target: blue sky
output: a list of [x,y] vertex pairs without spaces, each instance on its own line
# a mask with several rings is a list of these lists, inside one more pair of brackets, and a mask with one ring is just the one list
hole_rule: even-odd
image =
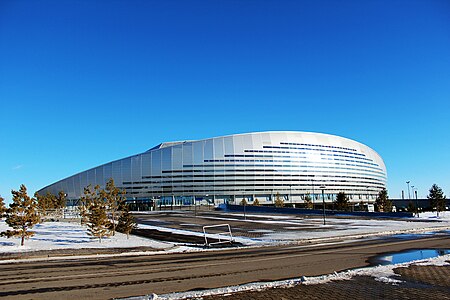
[[450,2],[402,0],[378,1],[82,1],[4,1],[0,3],[0,195],[10,200],[10,191],[25,183],[31,192],[62,178],[109,161],[142,152],[163,141],[205,138],[228,134],[270,130],[293,130],[329,133],[357,140],[375,149],[384,159],[388,169],[388,190],[392,198],[399,198],[409,179],[418,189],[419,197],[424,197],[434,182],[450,193]]

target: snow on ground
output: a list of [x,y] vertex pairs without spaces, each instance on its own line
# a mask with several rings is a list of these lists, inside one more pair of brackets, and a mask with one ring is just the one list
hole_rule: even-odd
[[[87,228],[77,223],[61,222],[46,222],[35,225],[32,230],[36,234],[25,241],[24,246],[20,246],[20,238],[17,237],[11,238],[0,237],[0,253],[21,252],[43,250],[70,249],[93,248],[118,248],[141,247],[149,247],[162,250],[171,248],[174,244],[156,241],[131,235],[128,240],[125,234],[116,232],[116,235],[107,238],[103,238],[101,244],[97,239],[93,239],[87,235]],[[10,229],[4,221],[0,219],[0,232]]]
[[[390,235],[404,233],[418,233],[450,229],[450,212],[442,213],[438,220],[435,213],[424,213],[418,218],[407,218],[399,220],[385,219],[365,219],[349,217],[350,218],[337,218],[331,217],[326,219],[326,225],[322,224],[323,220],[319,217],[311,218],[298,218],[298,216],[256,215],[246,215],[246,220],[243,220],[242,213],[224,213],[220,216],[198,216],[198,218],[213,220],[220,222],[232,222],[260,224],[267,228],[249,230],[250,233],[262,233],[262,236],[255,238],[241,237],[233,235],[234,240],[244,245],[259,245],[311,240],[326,240],[340,238],[355,238],[371,236]],[[152,225],[139,225],[140,228],[145,228],[185,235],[203,236],[203,232]],[[208,235],[208,237],[215,238],[217,235]],[[241,229],[246,228],[243,224]],[[272,226],[277,226],[276,230]]]
[[356,276],[370,276],[379,281],[389,284],[398,284],[402,282],[401,277],[393,272],[394,269],[400,267],[406,267],[413,264],[422,265],[433,265],[440,266],[449,265],[448,260],[450,260],[450,254],[433,258],[392,265],[383,265],[349,270],[321,276],[311,277],[307,277],[303,276],[298,278],[286,280],[270,282],[263,282],[251,283],[242,285],[198,291],[165,294],[163,295],[150,294],[145,296],[125,298],[131,300],[157,299],[166,300],[172,300],[194,298],[199,298],[212,295],[229,295],[232,293],[248,291],[262,291],[271,288],[288,288],[300,284],[321,284],[339,280],[349,280]]
[[419,219],[432,220],[449,221],[450,223],[450,211],[443,211],[445,212],[440,212],[438,217],[436,212],[423,212],[419,213]]

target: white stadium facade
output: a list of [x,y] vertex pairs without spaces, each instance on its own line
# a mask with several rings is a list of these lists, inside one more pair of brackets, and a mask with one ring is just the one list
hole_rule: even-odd
[[276,131],[239,134],[192,141],[170,142],[163,143],[145,152],[101,165],[61,180],[42,189],[37,193],[44,194],[48,192],[55,194],[63,190],[73,205],[82,196],[84,187],[99,185],[103,188],[109,179],[113,178],[117,186],[126,190],[127,200],[131,203],[146,204],[147,208],[157,206],[191,205],[195,203],[239,203],[244,197],[249,204],[257,198],[260,204],[273,204],[277,195],[283,198],[286,204],[303,204],[306,195],[310,195],[314,202],[322,202],[322,189],[326,203],[333,201],[339,192],[345,192],[349,197],[351,202],[374,202],[379,191],[386,187],[387,174],[385,165],[380,155],[364,144],[345,138],[328,134],[304,132]]

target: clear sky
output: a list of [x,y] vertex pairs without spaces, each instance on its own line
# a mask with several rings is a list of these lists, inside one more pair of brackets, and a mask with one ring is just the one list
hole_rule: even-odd
[[399,198],[409,179],[418,189],[419,197],[424,197],[434,182],[450,195],[450,2],[446,0],[326,1],[212,1],[67,1],[1,0],[0,5],[0,194],[10,200],[10,191],[25,183],[31,192],[58,180],[106,162],[142,152],[163,141],[197,139],[237,133],[272,130],[285,130],[323,132],[351,138],[370,146],[383,157],[388,169],[388,189],[391,198]]

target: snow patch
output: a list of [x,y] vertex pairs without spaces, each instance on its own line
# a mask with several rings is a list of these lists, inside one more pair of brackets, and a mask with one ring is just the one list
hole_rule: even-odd
[[[9,253],[33,251],[44,250],[72,249],[95,248],[120,248],[147,247],[155,249],[164,250],[172,248],[175,244],[162,242],[136,236],[130,235],[128,240],[126,235],[118,232],[113,236],[103,238],[101,244],[98,239],[94,239],[87,235],[87,226],[82,226],[78,223],[60,222],[46,222],[35,225],[32,230],[36,234],[25,241],[24,246],[20,246],[20,238],[12,238],[0,237],[0,253]],[[0,220],[0,232],[10,229],[4,220]]]

